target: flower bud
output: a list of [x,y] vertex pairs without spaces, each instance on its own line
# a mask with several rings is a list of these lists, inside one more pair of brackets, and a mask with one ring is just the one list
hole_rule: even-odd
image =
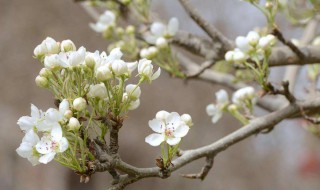
[[132,110],[133,110],[138,108],[140,104],[140,100],[138,99],[136,100],[131,102],[129,108],[127,109]]
[[183,114],[182,116],[181,114],[181,119],[184,123],[190,127],[194,125],[193,124],[191,116],[188,114]]
[[103,99],[108,97],[107,90],[104,84],[105,83],[99,83],[101,84],[91,85],[90,86],[89,91],[87,95],[89,97],[94,98],[98,98]]
[[60,47],[62,52],[75,51],[76,51],[76,47],[74,43],[70,40],[69,39],[67,40],[63,40],[60,45],[62,47]]
[[82,111],[86,108],[87,104],[86,100],[84,98],[80,97],[78,98],[76,98],[73,102],[73,108],[78,111]]
[[228,51],[225,55],[225,60],[229,62],[233,62],[234,60],[233,59],[234,55],[234,51]]
[[77,118],[72,117],[69,119],[68,128],[68,129],[72,131],[76,131],[79,130],[80,126],[80,123]]
[[320,36],[318,36],[312,41],[312,45],[316,46],[320,46]]
[[148,49],[148,57],[146,58],[151,59],[157,56],[158,52],[158,49],[154,46],[150,46]]
[[235,50],[233,56],[233,60],[238,63],[241,63],[245,61],[247,57],[246,58],[246,54],[239,50],[240,51]]
[[116,29],[116,33],[118,36],[122,36],[124,33],[124,29],[119,27],[117,28]]
[[156,46],[161,49],[167,48],[168,47],[168,43],[166,39],[162,37],[159,37],[156,41]]
[[64,117],[68,119],[69,119],[73,116],[73,112],[70,110],[66,110],[64,114]]
[[128,27],[127,25],[126,32],[128,34],[134,34],[135,30],[135,27],[131,25],[129,25]]
[[50,74],[50,71],[46,68],[42,68],[39,73],[40,76],[43,77],[47,78]]
[[35,80],[37,86],[42,87],[40,88],[44,88],[48,87],[48,81],[45,77],[39,76],[37,76]]
[[108,65],[102,65],[104,66],[100,66],[96,71],[96,77],[98,80],[99,81],[103,81],[108,80],[112,78],[112,74],[111,70],[110,70]]
[[141,94],[141,90],[139,86],[132,84],[130,84],[126,86],[126,92],[130,97],[132,100],[136,100],[139,99],[139,98]]
[[112,64],[112,70],[116,76],[118,76],[122,75],[126,73],[128,73],[128,68],[125,62],[121,60],[115,60]]
[[253,31],[250,31],[247,36],[247,39],[250,45],[255,46],[256,46],[259,41],[260,36],[257,32]]
[[97,60],[101,59],[100,58],[99,52],[97,51],[93,53],[90,52],[86,54],[85,59],[85,64],[90,68],[94,68],[97,63]]
[[146,48],[143,48],[142,50],[141,48],[140,55],[141,58],[146,58],[147,57],[149,53],[147,49]]

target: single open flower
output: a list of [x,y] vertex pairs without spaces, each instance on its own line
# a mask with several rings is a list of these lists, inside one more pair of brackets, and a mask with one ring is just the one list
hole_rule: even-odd
[[54,159],[54,158],[57,153],[61,153],[67,150],[68,148],[68,140],[64,137],[63,136],[61,126],[54,126],[56,127],[52,128],[50,135],[44,135],[41,139],[36,145],[36,150],[42,155],[39,159],[39,162],[45,164],[46,164]]
[[[159,115],[163,115],[164,116],[161,120],[156,117],[155,119],[149,121],[149,126],[155,133],[154,133],[150,135],[145,138],[145,142],[146,142],[152,146],[159,146],[162,142],[166,141],[168,144],[172,146],[178,144],[181,140],[181,138],[185,136],[188,132],[190,128],[189,127],[181,118],[179,114],[175,112],[172,112],[167,115],[168,114],[157,114],[159,117]],[[162,113],[166,113],[164,112],[162,111]]]

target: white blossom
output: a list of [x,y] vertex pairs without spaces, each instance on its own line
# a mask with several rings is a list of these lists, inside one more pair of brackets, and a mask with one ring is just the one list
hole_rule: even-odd
[[259,48],[265,49],[269,48],[275,44],[276,40],[275,36],[274,35],[268,34],[268,35],[261,38],[260,39],[258,45]]
[[62,130],[60,125],[57,125],[52,128],[50,135],[44,135],[41,139],[36,145],[36,149],[41,155],[40,159],[39,157],[39,162],[45,164],[46,164],[54,159],[54,158],[57,153],[61,153],[67,150],[68,148],[68,140],[64,137],[63,136]]
[[145,138],[145,142],[146,142],[152,146],[159,146],[162,142],[166,141],[168,144],[172,146],[178,144],[181,140],[181,138],[185,136],[188,132],[190,127],[186,125],[184,121],[182,121],[180,116],[179,114],[175,112],[171,112],[166,118],[162,119],[155,118],[155,119],[149,121],[149,126],[155,133],[154,133],[150,135]]
[[131,110],[137,109],[140,105],[140,99],[138,99],[134,101],[131,101],[128,109]]
[[77,131],[80,127],[80,123],[78,119],[73,117],[72,116],[69,120],[68,125],[68,129],[72,131]]
[[87,107],[87,103],[85,99],[81,97],[76,98],[73,102],[73,108],[78,111],[82,111]]
[[161,71],[160,67],[154,74],[153,71],[153,65],[151,64],[151,60],[144,59],[140,59],[138,65],[138,72],[140,76],[145,78],[147,81],[151,81],[157,79],[160,75]]
[[132,100],[136,100],[139,99],[141,94],[141,90],[140,87],[134,84],[128,84],[126,87],[126,92],[130,99],[131,98]]
[[52,54],[56,54],[59,53],[60,50],[59,43],[56,42],[53,38],[49,37],[46,38],[46,39],[42,41],[42,43],[37,46],[36,47],[34,50],[34,54],[37,58],[41,58],[40,57]]
[[39,141],[40,140],[38,136],[34,131],[35,130],[29,130],[25,135],[23,139],[22,138],[22,142],[20,145],[16,150],[17,154],[20,156],[29,160],[33,166],[39,164],[39,160],[38,162],[39,157],[39,153],[36,152],[35,147],[36,145]]
[[38,126],[43,122],[44,118],[44,113],[35,106],[36,105],[31,104],[31,116],[24,116],[20,117],[17,123],[20,127],[21,130],[27,132],[30,130],[37,129],[37,125]]
[[184,123],[190,127],[194,125],[193,124],[191,116],[188,114],[183,114],[182,116],[181,114],[181,119]]
[[77,51],[61,52],[59,55],[59,57],[64,63],[64,64],[60,66],[65,67],[73,67],[85,64],[86,50],[84,47],[80,47]]
[[219,91],[215,93],[216,99],[216,104],[210,104],[206,107],[206,111],[208,115],[212,117],[212,122],[215,123],[222,117],[223,113],[223,109],[229,104],[228,95],[226,91],[224,90],[219,90]]
[[99,83],[101,84],[91,85],[90,86],[89,91],[87,95],[89,97],[94,98],[98,98],[103,99],[107,98],[108,95],[107,90],[104,83]]
[[64,52],[72,51],[76,51],[76,47],[74,43],[69,39],[67,40],[63,40],[60,45],[61,51]]
[[154,22],[150,27],[150,33],[149,33],[145,35],[145,39],[148,43],[155,44],[158,38],[164,37],[165,38],[170,38],[174,36],[178,31],[179,26],[179,22],[177,18],[174,17],[169,20],[168,25],[164,25],[163,23],[159,22]]
[[36,85],[42,88],[44,88],[48,86],[48,82],[47,78],[41,76],[37,76],[35,80]]
[[245,87],[238,90],[233,94],[232,101],[235,104],[241,106],[245,104],[249,101],[251,103],[253,103],[255,96],[256,96],[254,88],[250,86],[246,87]]
[[89,26],[95,31],[99,33],[101,33],[105,31],[109,28],[114,26],[115,25],[115,21],[116,17],[114,13],[110,11],[105,11],[99,18],[97,23],[94,24],[92,23],[91,22]]
[[114,71],[115,76],[120,76],[129,72],[127,64],[122,60],[116,60],[111,64],[112,68],[113,73]]

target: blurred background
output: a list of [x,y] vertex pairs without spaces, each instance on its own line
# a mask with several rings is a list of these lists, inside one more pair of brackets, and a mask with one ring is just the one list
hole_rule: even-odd
[[[89,51],[100,50],[106,50],[107,44],[100,36],[89,28],[88,24],[93,21],[81,7],[70,0],[41,1],[37,0],[0,0],[0,82],[0,128],[0,190],[80,190],[84,189],[97,190],[106,189],[112,180],[108,173],[99,173],[94,175],[88,184],[79,184],[79,177],[73,172],[56,163],[52,162],[47,165],[39,165],[34,167],[25,159],[18,156],[15,151],[21,142],[23,135],[16,123],[19,117],[30,114],[30,103],[34,104],[43,110],[53,106],[53,100],[51,94],[45,90],[36,87],[34,80],[41,68],[41,64],[32,57],[35,46],[48,36],[52,37],[58,41],[70,38],[78,46],[85,46]],[[178,188],[188,190],[196,189],[235,190],[292,190],[296,189],[313,190],[320,189],[320,174],[319,139],[303,129],[300,121],[295,120],[282,123],[269,134],[254,136],[230,148],[217,156],[212,170],[204,181],[184,179],[178,174],[199,172],[204,163],[203,159],[197,161],[172,174],[170,178],[164,180],[155,178],[144,179],[126,188],[131,190],[146,189],[174,189]],[[225,115],[218,124],[213,125],[205,111],[206,105],[214,101],[214,92],[225,87],[197,81],[190,81],[186,83],[182,80],[170,78],[165,72],[161,77],[150,85],[142,85],[142,95],[140,108],[131,112],[120,133],[120,154],[124,160],[133,165],[141,167],[148,167],[156,165],[154,159],[159,156],[160,147],[154,148],[144,142],[144,138],[152,132],[147,123],[159,110],[176,111],[180,113],[189,113],[192,117],[195,125],[184,139],[181,149],[190,149],[211,143],[239,128],[240,124],[231,117]],[[232,39],[239,35],[245,35],[256,26],[265,26],[265,20],[262,14],[247,3],[236,0],[192,0],[191,2],[200,10],[202,15],[208,19],[228,37]],[[154,1],[153,7],[164,21],[175,15],[180,21],[181,28],[199,34],[204,34],[187,16],[177,1],[168,0]],[[291,27],[281,16],[277,22],[288,38],[301,37],[301,30]],[[275,68],[273,80],[280,80],[283,68]]]

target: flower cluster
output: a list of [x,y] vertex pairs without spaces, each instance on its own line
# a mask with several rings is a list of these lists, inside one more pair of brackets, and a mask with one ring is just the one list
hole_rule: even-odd
[[165,142],[171,146],[176,145],[180,142],[182,137],[186,136],[191,126],[193,125],[192,122],[191,116],[188,114],[184,114],[180,116],[179,114],[175,112],[159,111],[156,115],[155,119],[149,121],[149,126],[155,133],[154,133],[150,135],[145,138],[145,141],[152,146],[158,146],[163,142]]
[[[30,160],[33,164],[50,162],[53,158],[60,163],[77,171],[86,171],[86,161],[93,159],[87,144],[91,134],[96,136],[92,138],[101,138],[105,136],[110,126],[104,122],[107,120],[114,120],[122,122],[128,111],[138,108],[140,104],[140,98],[141,92],[140,85],[145,82],[149,83],[159,77],[161,72],[160,68],[155,72],[151,60],[143,59],[132,62],[127,62],[122,59],[123,54],[119,48],[112,49],[108,55],[106,52],[99,53],[98,51],[92,52],[86,51],[85,47],[76,48],[75,44],[70,40],[65,40],[60,43],[49,37],[34,49],[35,56],[44,66],[35,80],[37,85],[53,92],[56,102],[60,102],[58,110],[50,107],[45,113],[32,105],[31,110],[31,116],[24,116],[19,119],[18,123],[20,127],[26,134],[21,145],[17,150],[18,154]],[[126,84],[136,70],[139,80],[137,84]],[[41,140],[38,134],[42,135]]]
[[247,119],[240,115],[240,114],[237,109],[242,109],[246,112],[248,113],[252,113],[253,105],[255,104],[256,100],[256,94],[254,88],[249,86],[250,87],[245,87],[238,90],[233,94],[232,99],[232,103],[229,102],[229,100],[228,93],[224,90],[220,90],[215,94],[216,96],[216,103],[207,105],[206,110],[207,114],[212,117],[212,122],[215,123],[222,117],[223,113],[228,111],[229,112],[235,117],[243,123],[247,123]]
[[[69,110],[69,104],[67,100],[64,100],[60,103],[59,110],[53,108],[49,108],[46,112],[41,111],[35,106],[31,104],[31,116],[23,116],[18,120],[18,124],[20,128],[25,134],[20,145],[16,150],[18,154],[22,157],[26,158],[34,165],[41,163],[46,164],[54,159],[55,155],[61,153],[65,152],[68,148],[68,140],[64,137],[63,132],[61,125],[63,125],[69,120],[65,117],[65,113]],[[42,135],[41,140],[38,135],[38,134],[40,131]]]
[[276,40],[275,36],[274,36],[270,34],[261,37],[258,33],[254,31],[250,31],[247,35],[248,36],[240,36],[235,39],[236,46],[235,50],[229,51],[225,54],[225,60],[229,62],[243,63],[244,62],[250,57],[251,59],[254,55],[254,57],[258,57],[258,59],[264,58],[270,49],[275,44]]

